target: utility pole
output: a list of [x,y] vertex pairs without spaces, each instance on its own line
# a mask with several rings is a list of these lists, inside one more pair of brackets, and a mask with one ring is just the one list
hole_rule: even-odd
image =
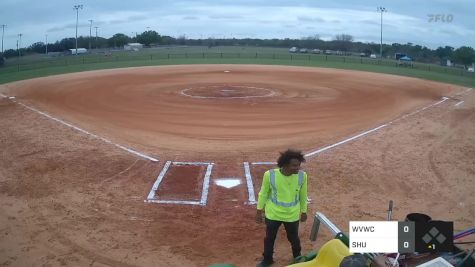
[[47,56],[48,52],[48,36],[46,33],[46,37],[45,48],[46,46],[45,53]]
[[2,42],[1,40],[2,48],[2,55],[4,51],[3,38],[4,40],[4,30],[7,25],[3,24],[1,25],[2,27]]
[[92,31],[92,26],[93,20],[89,20],[90,24],[90,28],[89,43],[89,52],[91,49],[91,45]]
[[19,59],[21,56],[21,38],[23,34],[19,33],[21,34],[18,34],[19,38],[19,42],[17,44],[18,53]]
[[97,41],[98,37],[98,26],[93,27],[95,28],[95,44],[97,50],[98,47]]
[[380,37],[381,35],[380,46],[380,59],[382,59],[382,44],[383,28],[383,12],[387,12],[387,9],[384,7],[379,7],[378,6],[377,11],[380,12],[381,16],[381,33]]
[[77,14],[76,19],[76,30],[75,41],[76,53],[76,57],[78,54],[78,47],[77,40],[78,24],[78,19],[79,9],[82,9],[83,7],[83,5],[74,5],[73,9],[75,9]]

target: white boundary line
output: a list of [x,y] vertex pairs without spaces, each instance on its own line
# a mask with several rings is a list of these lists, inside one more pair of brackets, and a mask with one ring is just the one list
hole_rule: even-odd
[[177,204],[194,205],[201,205],[201,202],[197,201],[184,201],[176,200],[178,201],[172,200],[162,200],[150,199],[145,202],[151,203],[166,204]]
[[[143,202],[149,203],[172,204],[200,205],[205,206],[207,203],[210,182],[210,178],[214,164],[215,163],[197,162],[177,162],[167,161],[157,178],[153,185],[151,190],[148,195],[146,200]],[[207,169],[204,177],[202,191],[200,201],[176,200],[160,200],[156,199],[156,192],[165,176],[171,165],[176,166],[184,166],[188,165],[195,166],[201,166],[206,165]]]
[[205,206],[207,203],[209,187],[210,182],[210,178],[213,166],[215,165],[211,164],[208,164],[206,172],[204,181],[203,182],[203,187],[202,194],[201,198],[200,205]]
[[472,90],[474,90],[472,88],[468,88],[462,92],[458,94],[455,95],[463,95],[467,93]]
[[149,156],[132,149],[126,147],[119,144],[114,143],[111,141],[105,138],[89,132],[62,120],[54,117],[46,113],[29,106],[18,101],[13,100],[11,101],[17,103],[20,105],[28,109],[46,117],[66,126],[90,136],[103,141],[116,147],[135,155],[149,160],[154,162],[158,162],[159,160],[155,158]]
[[173,165],[190,165],[194,166],[197,165],[195,166],[206,165],[212,165],[215,163],[201,162],[173,162]]
[[159,175],[156,180],[152,187],[152,188],[148,195],[147,200],[153,200],[156,194],[156,192],[160,184],[169,168],[172,162],[171,161],[167,161]]
[[[253,205],[257,204],[254,188],[253,181],[249,164],[249,162],[244,162],[244,168],[246,179],[248,190],[248,203],[246,204]],[[276,165],[276,163],[274,162],[253,162],[255,163],[251,163],[251,165]]]
[[463,101],[461,101],[457,103],[456,102],[455,106],[458,106],[462,104],[463,103],[465,102]]
[[[245,86],[225,85],[213,85],[211,86],[206,86],[196,87],[186,88],[180,91],[180,94],[187,97],[202,99],[244,99],[250,98],[271,97],[277,94],[276,93],[276,92],[270,89],[250,86]],[[270,92],[264,95],[252,96],[245,96],[225,97],[217,97],[209,96],[211,97],[202,96],[198,96],[187,94],[186,92],[193,89],[208,88],[217,88],[222,87],[225,86],[230,86],[238,88],[255,89],[259,89],[264,90]]]
[[248,192],[248,204],[252,205],[257,203],[256,200],[255,195],[253,182],[250,170],[249,162],[243,162],[244,168],[245,178],[246,176],[246,181]]
[[411,113],[405,115],[390,122],[387,124],[392,124],[392,123],[405,118],[416,114],[424,110],[429,108],[440,104],[444,102],[450,98],[447,97],[442,97],[442,100],[417,110]]
[[1,96],[4,98],[9,98],[7,96],[2,93],[0,93],[0,97]]
[[407,114],[401,117],[382,125],[349,138],[331,145],[310,152],[306,154],[305,155],[306,158],[314,156],[320,153],[330,149],[348,142],[354,140],[371,133],[379,130],[390,125],[391,124],[397,121],[416,114],[424,110],[429,108],[440,104],[448,100],[450,98],[446,97],[442,97],[442,100],[419,109],[409,114]]
[[304,155],[307,159],[307,157],[311,157],[322,152],[332,148],[348,142],[354,140],[358,138],[385,127],[389,125],[385,124],[383,125],[382,125],[367,131],[354,136],[339,142],[325,147],[319,149],[312,152],[310,152]]

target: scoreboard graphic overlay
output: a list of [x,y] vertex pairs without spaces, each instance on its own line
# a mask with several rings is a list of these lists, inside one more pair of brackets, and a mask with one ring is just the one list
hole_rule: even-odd
[[349,228],[350,252],[355,253],[412,253],[416,252],[420,253],[429,252],[451,252],[453,249],[453,222],[439,221],[419,222],[403,221],[405,222],[391,221],[350,221]]

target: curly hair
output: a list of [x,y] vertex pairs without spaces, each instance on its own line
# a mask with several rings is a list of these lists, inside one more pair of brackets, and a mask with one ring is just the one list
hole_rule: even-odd
[[281,151],[280,156],[277,161],[277,165],[280,167],[282,167],[288,164],[289,164],[292,159],[296,159],[300,161],[301,163],[306,161],[304,156],[301,151],[294,150],[290,149],[289,149],[284,152],[282,152]]

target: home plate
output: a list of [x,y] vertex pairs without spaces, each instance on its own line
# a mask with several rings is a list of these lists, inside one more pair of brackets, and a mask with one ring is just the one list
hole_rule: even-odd
[[232,188],[237,186],[242,183],[240,179],[232,178],[223,178],[221,179],[216,179],[215,181],[216,185],[227,188]]
[[227,73],[231,72],[228,70],[223,71],[226,73]]

